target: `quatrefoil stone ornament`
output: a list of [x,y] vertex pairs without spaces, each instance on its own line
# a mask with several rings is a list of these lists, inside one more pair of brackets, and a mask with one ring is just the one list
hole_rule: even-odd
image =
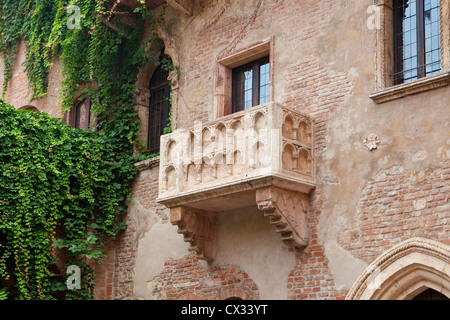
[[364,139],[364,143],[369,150],[370,151],[377,149],[378,145],[380,144],[380,140],[378,136],[375,134],[371,134],[366,138]]

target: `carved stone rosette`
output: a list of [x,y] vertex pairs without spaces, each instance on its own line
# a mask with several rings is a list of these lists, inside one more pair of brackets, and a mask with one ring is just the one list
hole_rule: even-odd
[[263,211],[265,216],[269,218],[270,224],[274,225],[276,232],[280,233],[281,239],[286,246],[301,249],[307,246],[309,242],[309,230],[307,221],[308,203],[308,195],[301,193],[282,189],[274,187],[263,188],[256,190],[256,200],[259,210]]

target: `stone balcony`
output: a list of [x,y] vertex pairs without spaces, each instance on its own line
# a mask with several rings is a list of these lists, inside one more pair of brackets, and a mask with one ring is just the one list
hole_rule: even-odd
[[216,247],[215,225],[218,212],[253,206],[257,206],[275,227],[276,231],[280,233],[282,241],[288,246],[296,248],[303,248],[308,244],[309,238],[307,219],[309,191],[315,187],[314,134],[314,119],[284,107],[277,103],[272,102],[205,123],[195,123],[193,128],[180,130],[161,137],[159,188],[158,202],[171,209],[171,222],[176,225],[194,250],[201,259],[214,260]]

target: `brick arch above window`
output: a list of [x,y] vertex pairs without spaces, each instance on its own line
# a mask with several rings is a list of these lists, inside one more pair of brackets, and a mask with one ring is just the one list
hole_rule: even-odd
[[25,105],[27,106],[23,106],[18,109],[19,110],[27,110],[36,111],[40,111],[37,108],[31,105]]
[[180,293],[176,296],[175,300],[204,300],[206,299],[206,295],[199,291],[197,290],[189,289]]

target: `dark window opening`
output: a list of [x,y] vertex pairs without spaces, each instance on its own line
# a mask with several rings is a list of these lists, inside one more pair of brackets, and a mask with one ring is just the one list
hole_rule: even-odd
[[79,129],[88,130],[90,125],[91,119],[91,101],[89,98],[85,98],[85,99],[78,101],[74,106],[72,110],[72,126],[75,128]]
[[441,293],[435,290],[431,289],[427,289],[412,299],[413,300],[450,300],[448,297]]
[[394,62],[394,84],[406,83],[424,77],[439,73],[441,69],[440,34],[439,0],[394,0]]
[[254,106],[269,102],[269,88],[270,72],[269,57],[264,58],[242,66],[233,69],[232,92],[232,108],[233,112],[236,112],[248,109]]
[[169,79],[168,81],[169,72],[160,67],[158,67],[153,74],[150,83],[150,105],[149,114],[148,137],[148,148],[151,153],[157,153],[160,149],[160,138],[168,124],[169,120],[168,121],[170,110],[170,101],[171,93]]

